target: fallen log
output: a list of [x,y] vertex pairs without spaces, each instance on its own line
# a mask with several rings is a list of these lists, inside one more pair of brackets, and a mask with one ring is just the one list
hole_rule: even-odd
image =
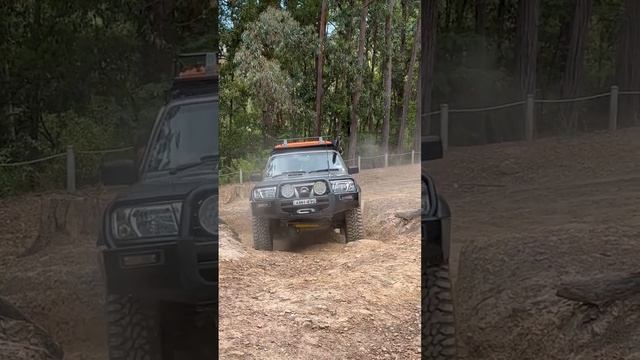
[[556,296],[570,300],[598,306],[604,305],[615,301],[624,300],[640,293],[640,272],[628,274],[619,274],[602,276],[597,278],[574,281],[563,284],[557,289]]
[[397,212],[396,211],[395,216],[404,220],[409,221],[415,218],[420,217],[421,213],[421,209],[415,209],[417,210],[401,211]]

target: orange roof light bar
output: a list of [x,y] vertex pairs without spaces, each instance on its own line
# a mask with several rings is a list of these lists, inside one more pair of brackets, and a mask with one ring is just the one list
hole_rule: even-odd
[[197,53],[195,54],[183,54],[178,56],[175,63],[175,69],[176,79],[182,80],[201,79],[211,78],[217,76],[216,61],[216,57],[215,53]]
[[323,140],[322,136],[317,138],[311,138],[291,139],[287,139],[279,140],[283,143],[276,144],[273,149],[301,148],[317,146],[328,145],[333,145],[332,141],[327,140]]

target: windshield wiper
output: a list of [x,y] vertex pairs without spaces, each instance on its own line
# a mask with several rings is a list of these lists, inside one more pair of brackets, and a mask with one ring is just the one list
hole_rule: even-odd
[[330,168],[326,169],[318,169],[310,171],[308,172],[310,173],[323,172],[338,171],[342,171],[342,169],[334,168]]
[[200,165],[211,162],[214,162],[218,160],[219,156],[218,154],[208,154],[201,157],[199,161],[182,164],[170,169],[169,172],[172,175],[174,175],[185,170],[200,166]]

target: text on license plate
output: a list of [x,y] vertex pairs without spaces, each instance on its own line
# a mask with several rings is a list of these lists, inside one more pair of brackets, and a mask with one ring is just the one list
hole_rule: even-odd
[[314,198],[310,199],[305,199],[293,200],[293,204],[294,206],[303,205],[309,205],[316,204],[316,199]]

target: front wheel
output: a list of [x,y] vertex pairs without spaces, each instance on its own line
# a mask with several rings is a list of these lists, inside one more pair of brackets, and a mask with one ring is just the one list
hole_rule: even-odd
[[143,301],[135,297],[131,296],[107,295],[106,303],[107,319],[107,329],[109,360],[162,359],[160,313],[157,304]]
[[423,283],[423,288],[426,294],[423,295],[422,304],[423,317],[424,321],[422,332],[422,345],[423,359],[430,360],[452,360],[457,358],[454,307],[452,295],[451,284],[449,277],[449,270],[447,265],[427,267],[426,279],[426,284]]
[[360,207],[345,211],[345,239],[347,243],[359,240],[364,237],[364,230],[362,222],[362,213]]
[[254,249],[258,250],[271,251],[273,250],[273,237],[271,233],[271,228],[269,220],[265,218],[261,217],[253,216],[252,221],[253,241]]

